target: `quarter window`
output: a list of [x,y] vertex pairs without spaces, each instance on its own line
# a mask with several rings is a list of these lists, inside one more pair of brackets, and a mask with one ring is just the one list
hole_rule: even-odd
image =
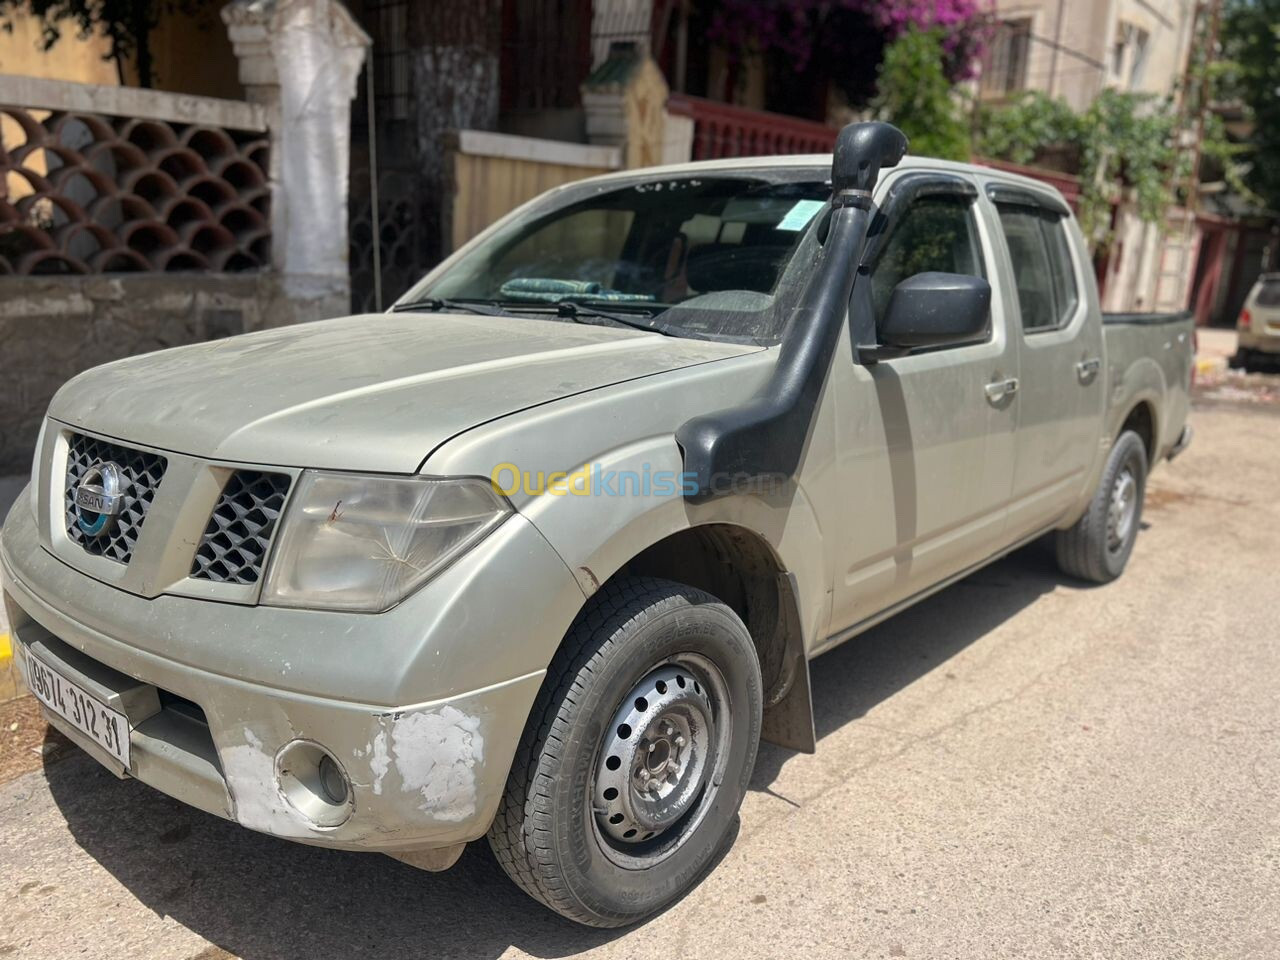
[[896,219],[882,252],[876,259],[871,276],[871,291],[874,313],[878,323],[882,319],[894,287],[903,280],[922,272],[941,272],[985,277],[985,270],[970,198],[944,194],[919,197]]
[[1038,208],[1000,204],[997,209],[1008,247],[1017,293],[1023,330],[1028,332],[1057,329],[1069,323],[1077,308],[1080,299],[1063,216]]

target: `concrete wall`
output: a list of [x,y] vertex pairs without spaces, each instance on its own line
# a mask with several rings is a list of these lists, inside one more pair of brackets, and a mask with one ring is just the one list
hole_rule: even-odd
[[274,274],[143,274],[107,276],[44,276],[0,278],[0,440],[0,475],[27,473],[38,428],[52,395],[65,380],[87,369],[123,357],[289,323],[346,313],[345,298],[334,302],[301,302],[283,297]]
[[[995,0],[995,14],[1003,20],[1030,18],[1032,39],[1028,51],[1026,89],[1043,91],[1064,98],[1076,111],[1086,109],[1101,90],[1109,87],[1161,95],[1172,95],[1183,70],[1194,17],[1195,0],[1162,0],[1158,4],[1145,0]],[[1132,44],[1123,51],[1116,71],[1116,44],[1123,39],[1125,24],[1147,32],[1145,62],[1135,79],[1132,69],[1137,50]]]
[[1064,99],[1076,110],[1085,109],[1101,89],[1106,78],[1103,66],[1110,40],[1115,0],[996,0],[996,17],[1007,20],[1030,19],[1032,38],[1028,46],[1025,89],[1042,91]]
[[1112,73],[1109,86],[1164,96],[1173,94],[1184,70],[1194,21],[1195,0],[1163,0],[1157,4],[1145,0],[1118,0],[1112,38],[1113,44],[1121,38],[1123,25],[1127,24],[1145,31],[1148,37],[1145,59],[1136,77],[1133,72],[1136,51],[1132,45],[1122,55],[1119,74]]

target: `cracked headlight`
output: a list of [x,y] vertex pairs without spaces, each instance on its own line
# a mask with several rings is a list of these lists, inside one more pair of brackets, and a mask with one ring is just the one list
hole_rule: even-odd
[[269,605],[370,612],[390,609],[497,527],[512,511],[508,503],[493,492],[488,480],[408,478],[306,471],[299,477],[276,541],[260,601]]

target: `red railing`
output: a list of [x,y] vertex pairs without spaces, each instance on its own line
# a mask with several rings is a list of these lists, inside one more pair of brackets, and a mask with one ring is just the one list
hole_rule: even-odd
[[669,97],[667,107],[669,113],[690,118],[694,121],[693,160],[705,160],[722,158],[830,152],[834,145],[838,129],[788,116],[750,109],[690,96],[677,94]]

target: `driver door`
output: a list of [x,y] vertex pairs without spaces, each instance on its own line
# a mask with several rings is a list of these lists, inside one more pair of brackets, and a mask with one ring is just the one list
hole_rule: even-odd
[[[923,350],[870,365],[856,364],[850,350],[836,357],[834,363],[846,366],[833,377],[836,409],[837,470],[846,501],[835,532],[844,552],[833,581],[833,634],[862,622],[990,556],[1002,546],[1014,466],[1013,436],[1018,344],[1009,337],[1003,302],[995,295],[986,336],[971,343]],[[881,221],[875,226],[855,289],[852,311],[882,317],[893,287],[916,272],[935,271],[983,276],[995,283],[994,222],[970,177],[930,171],[905,171],[887,182]]]

